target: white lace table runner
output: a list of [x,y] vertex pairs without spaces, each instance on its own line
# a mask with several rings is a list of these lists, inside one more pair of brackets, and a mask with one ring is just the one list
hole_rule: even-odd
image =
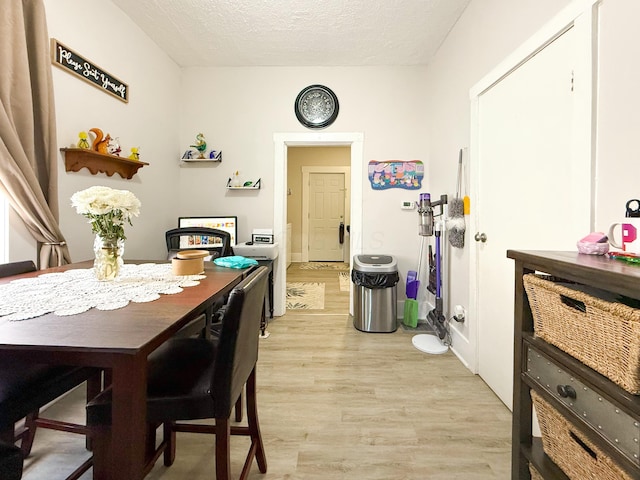
[[24,320],[51,313],[60,316],[80,314],[92,308],[103,310],[113,310],[125,307],[131,302],[149,302],[160,298],[160,294],[176,294],[182,292],[183,288],[197,285],[206,275],[174,276],[171,264],[158,264],[148,263],[139,265],[127,264],[122,266],[120,275],[113,281],[98,281],[95,277],[93,269],[72,269],[64,272],[46,273],[37,277],[17,279],[7,284],[0,285],[0,322]]

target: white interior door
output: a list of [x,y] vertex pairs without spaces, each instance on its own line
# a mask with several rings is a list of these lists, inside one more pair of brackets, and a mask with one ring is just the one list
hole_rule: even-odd
[[345,175],[341,173],[309,173],[309,180],[308,247],[308,255],[309,261],[343,261],[344,257],[343,244],[339,241],[340,225],[345,222]]
[[[478,103],[478,171],[476,255],[477,263],[478,355],[478,373],[508,407],[512,408],[513,368],[513,270],[513,262],[505,257],[507,249],[560,250],[575,250],[576,241],[589,232],[590,183],[576,184],[576,178],[585,178],[575,167],[590,171],[590,158],[575,160],[575,149],[576,99],[574,93],[577,51],[575,28],[571,28],[479,96]],[[576,201],[582,208],[575,212]]]

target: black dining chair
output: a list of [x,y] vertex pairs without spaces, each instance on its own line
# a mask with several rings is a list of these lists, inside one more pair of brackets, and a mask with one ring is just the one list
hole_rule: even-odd
[[231,244],[231,234],[225,231],[211,228],[201,227],[182,227],[170,230],[165,233],[166,242],[168,253],[168,259],[174,258],[178,251],[189,248],[195,248],[209,251],[213,259],[214,258],[233,255],[233,250]]
[[[101,371],[95,368],[39,364],[6,357],[0,359],[0,440],[13,444],[19,441],[22,455],[26,457],[30,454],[35,436],[38,427],[87,435],[87,425],[80,425],[39,416],[40,408],[87,381],[87,398],[93,398],[101,391]],[[0,278],[36,271],[34,263],[30,261],[0,264]],[[93,459],[89,458],[66,479],[71,480],[78,478],[91,467]],[[20,430],[15,425],[24,418],[24,424]],[[87,438],[87,447],[91,448],[90,438]]]
[[22,478],[23,466],[23,456],[21,450],[12,443],[0,442],[0,479],[5,480],[19,480]]
[[[216,436],[215,445],[216,480],[230,479],[230,435],[250,436],[251,444],[240,477],[246,480],[255,457],[261,473],[267,473],[267,463],[258,421],[256,398],[256,366],[258,355],[260,325],[268,272],[265,267],[259,267],[231,291],[224,309],[220,336],[209,339],[196,337],[173,338],[153,352],[148,358],[147,420],[152,431],[163,425],[163,440],[157,449],[147,438],[147,474],[159,456],[164,454],[164,465],[169,466],[174,463],[176,446],[176,432],[208,433]],[[94,443],[94,452],[104,454],[109,447],[111,440],[111,391],[107,389],[87,404],[87,417]],[[247,426],[231,425],[231,411],[246,384]],[[188,424],[182,420],[215,419],[215,424]]]
[[[204,227],[183,227],[170,230],[165,233],[169,261],[181,250],[197,247],[197,249],[208,250],[211,255],[211,259],[220,257],[233,255],[233,251],[231,245],[231,235],[227,231]],[[180,333],[182,335],[201,334],[201,326],[205,324],[203,317],[199,317],[186,326]],[[212,306],[213,318],[214,322],[218,317],[217,311],[223,306],[226,301],[226,297],[221,299]],[[209,333],[216,335],[215,328]]]
[[[231,245],[231,233],[217,229],[205,227],[181,227],[170,230],[165,233],[165,237],[168,253],[168,259],[174,258],[180,250],[196,247],[210,252],[210,259],[234,255],[233,249]],[[212,306],[213,317],[212,319],[214,323],[210,331],[211,335],[217,336],[219,332],[219,323],[220,315],[219,311],[226,301],[226,297],[222,298]],[[200,326],[205,323],[202,318],[198,318],[185,327],[180,333],[181,335],[190,334],[201,334]],[[236,420],[241,421],[243,416],[242,411],[242,397],[237,401],[236,412]]]

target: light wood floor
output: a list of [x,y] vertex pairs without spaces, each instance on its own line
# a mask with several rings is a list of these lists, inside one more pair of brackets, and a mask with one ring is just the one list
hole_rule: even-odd
[[[393,334],[362,333],[354,329],[348,315],[349,292],[339,292],[337,270],[300,270],[293,263],[286,274],[289,281],[326,282],[325,310],[290,311],[268,324],[269,337],[261,340],[258,373],[258,409],[268,463],[268,474],[260,474],[254,461],[250,480],[405,480],[508,479],[510,467],[510,412],[481,380],[466,369],[452,353],[431,356],[414,349],[411,343],[412,334],[399,329]],[[87,457],[83,437],[40,429],[35,439],[32,456],[25,464],[24,480],[53,480],[64,477]],[[179,433],[176,463],[167,469],[160,459],[147,478],[153,480],[193,480],[214,479],[213,436]],[[80,388],[49,409],[48,415],[82,421],[84,393]],[[246,445],[245,439],[233,438],[233,469],[239,474]],[[92,478],[89,471],[82,480]]]

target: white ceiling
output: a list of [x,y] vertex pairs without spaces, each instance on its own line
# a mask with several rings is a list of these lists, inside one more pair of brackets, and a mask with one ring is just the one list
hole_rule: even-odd
[[134,0],[112,0],[118,6],[180,66],[379,66],[426,65],[471,0]]

